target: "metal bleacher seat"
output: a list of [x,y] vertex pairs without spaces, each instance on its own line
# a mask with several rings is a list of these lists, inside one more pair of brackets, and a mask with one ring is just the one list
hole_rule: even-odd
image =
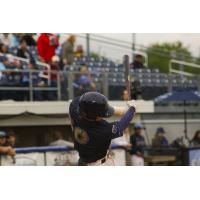
[[155,68],[151,69],[151,72],[154,73],[159,73],[160,72],[159,69]]
[[120,80],[124,78],[124,74],[122,73],[117,73],[117,78],[121,79]]
[[117,78],[115,77],[109,77],[109,81],[108,81],[110,86],[111,85],[114,86],[112,85],[117,85]]
[[159,78],[160,82],[160,86],[163,87],[168,86],[169,82],[169,79],[168,78],[164,78],[163,80],[163,78]]
[[134,69],[133,72],[136,73],[142,73],[142,69]]
[[135,74],[131,74],[131,78],[135,80],[139,80],[143,78],[143,77],[142,73],[133,73]]
[[160,81],[160,79],[152,79],[152,82],[154,86],[159,87],[161,86]]
[[142,73],[151,73],[151,70],[148,68],[143,68],[142,71]]
[[145,79],[147,78],[143,79],[143,83],[140,85],[145,86],[151,86],[149,87],[153,86],[153,83],[151,79]]
[[154,79],[160,79],[160,73],[151,73],[151,78]]
[[190,79],[186,81],[185,86],[187,88],[191,90],[197,90],[198,86],[197,80],[193,79]]
[[109,73],[108,77],[111,78],[117,78],[117,73]]
[[151,79],[151,73],[142,73],[142,77],[145,79]]
[[124,74],[125,70],[125,69],[121,67],[119,67],[118,70],[119,72],[123,72]]

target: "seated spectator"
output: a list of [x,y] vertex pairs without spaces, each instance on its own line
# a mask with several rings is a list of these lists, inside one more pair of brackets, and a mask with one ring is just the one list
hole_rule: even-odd
[[62,44],[61,51],[61,57],[64,64],[67,65],[67,64],[70,65],[73,63],[74,59],[74,44],[76,40],[76,37],[74,35],[70,35],[68,39],[67,37],[67,40]]
[[0,43],[2,43],[7,46],[10,46],[11,42],[9,35],[9,33],[1,33],[0,36]]
[[7,133],[6,138],[6,146],[16,147],[15,146],[16,140],[16,136],[13,130],[9,130]]
[[200,146],[200,130],[197,130],[193,138],[190,143],[192,147],[196,147]]
[[75,57],[79,58],[83,56],[84,54],[83,46],[82,45],[78,45],[75,52]]
[[10,42],[11,40],[9,48],[10,47],[11,48],[15,47],[14,48],[19,46],[20,41],[21,33],[12,33],[10,36]]
[[38,55],[41,62],[50,62],[52,58],[55,54],[55,52],[57,48],[59,45],[58,37],[54,34],[48,33],[41,33],[37,41],[37,45]]
[[0,53],[4,54],[8,54],[9,52],[8,46],[2,43],[0,45]]
[[15,156],[16,152],[15,151],[10,145],[6,145],[6,133],[4,131],[0,131],[0,154],[3,154],[13,156],[11,157]]
[[20,41],[20,46],[17,52],[17,56],[23,58],[28,59],[31,65],[35,65],[35,61],[31,53],[28,49],[28,47],[26,42],[24,39]]
[[5,64],[4,66],[4,62],[5,58],[4,57],[0,57],[0,80],[2,80],[4,72],[2,71],[6,69]]
[[[6,70],[6,65],[5,67],[6,61],[5,63],[6,58],[4,57],[0,57],[0,86],[5,86],[7,83],[6,75],[6,71],[3,70]],[[3,90],[0,90],[0,100],[6,100],[7,98],[7,92]]]
[[[12,55],[8,54],[4,59],[4,64],[6,68],[7,71],[4,74],[4,81],[3,85],[9,87],[17,87],[22,86],[22,80],[23,74],[24,73],[17,71],[22,69],[22,66],[20,62],[14,59]],[[23,91],[9,90],[6,91],[7,99],[17,100],[18,101],[22,101],[23,99]]]
[[19,44],[19,35],[21,34],[17,33],[4,33],[0,34],[0,43],[2,43],[7,46],[12,48],[13,47],[17,47]]
[[124,90],[122,96],[122,100],[126,101],[130,100],[129,99],[128,91],[126,90]]
[[96,86],[92,79],[92,77],[88,70],[89,69],[85,66],[82,66],[80,70],[80,74],[78,74],[73,84],[75,89],[75,96],[79,96],[84,93],[90,91],[94,91],[96,90]]
[[[43,76],[44,86],[55,87],[57,87],[57,83],[60,69],[59,63],[60,59],[56,54],[55,56],[53,56],[50,63],[49,62],[50,69],[46,68],[42,76]],[[42,92],[45,100],[56,100],[57,98],[57,92],[55,91],[44,91]],[[48,71],[50,70],[50,72]]]
[[145,68],[145,66],[143,64],[143,59],[142,55],[139,55],[139,54],[135,56],[135,60],[134,61],[131,65],[132,68],[134,69],[138,69]]
[[28,47],[32,46],[36,46],[36,42],[33,36],[35,35],[32,33],[25,33],[24,35],[23,33],[21,40],[27,41],[26,42],[27,46],[30,46]]
[[165,132],[164,128],[160,127],[158,128],[157,129],[155,136],[152,141],[152,146],[155,147],[161,148],[163,147],[167,147],[169,146],[168,141],[165,136],[164,137]]
[[130,153],[131,155],[131,161],[133,166],[143,166],[144,164],[144,157],[143,159],[144,154],[145,140],[143,136],[141,135],[142,131],[142,125],[140,123],[136,123],[134,126],[134,135],[133,133],[130,137],[130,142],[132,146],[131,149]]
[[52,142],[48,145],[53,146],[65,146],[73,148],[74,146],[75,145],[71,142],[64,140],[61,132],[57,131],[56,131],[53,136],[55,141]]
[[186,145],[184,137],[178,137],[174,140],[173,140],[170,146],[176,148],[186,147],[188,145]]

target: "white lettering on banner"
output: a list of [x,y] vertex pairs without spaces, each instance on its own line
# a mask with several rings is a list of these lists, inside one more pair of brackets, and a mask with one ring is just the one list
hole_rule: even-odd
[[[43,165],[52,166],[77,166],[78,161],[79,157],[77,151],[67,151],[69,152],[61,151],[57,152],[35,153],[27,153],[23,154],[19,153],[15,156],[15,159],[11,159],[13,158],[9,156],[1,156],[1,165],[4,166],[45,166]],[[116,167],[117,166],[125,166],[126,164],[126,154],[125,150],[121,149],[114,149],[110,152],[115,162]]]

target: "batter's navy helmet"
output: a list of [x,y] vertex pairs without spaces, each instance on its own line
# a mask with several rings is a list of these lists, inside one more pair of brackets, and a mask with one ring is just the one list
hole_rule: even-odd
[[86,119],[91,121],[95,121],[96,119],[96,117],[105,117],[103,118],[109,117],[114,113],[114,109],[108,104],[107,98],[103,95],[97,92],[86,92],[88,93],[84,93],[80,98],[79,103],[79,112],[80,116]]

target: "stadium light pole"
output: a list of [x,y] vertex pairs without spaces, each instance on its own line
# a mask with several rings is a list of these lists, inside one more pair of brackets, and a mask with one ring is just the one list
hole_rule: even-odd
[[90,56],[90,34],[88,32],[86,35],[86,46],[87,52],[87,56]]

